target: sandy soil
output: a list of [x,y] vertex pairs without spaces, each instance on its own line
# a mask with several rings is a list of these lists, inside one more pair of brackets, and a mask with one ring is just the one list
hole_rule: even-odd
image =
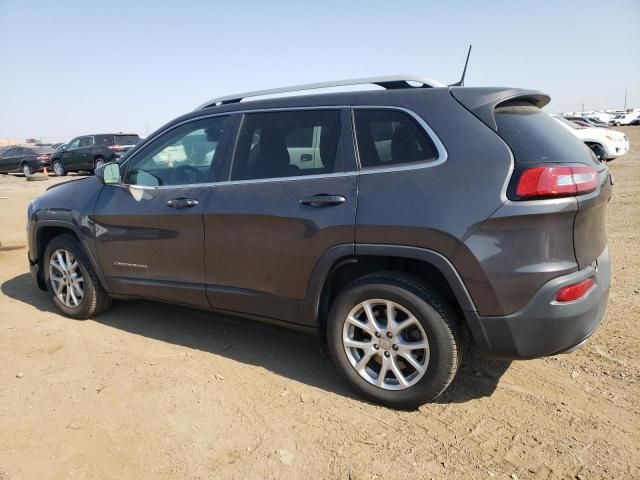
[[640,127],[625,128],[634,150],[610,165],[617,182],[609,210],[609,238],[614,274],[610,301],[605,321],[585,347],[571,355],[514,363],[468,358],[456,381],[438,403],[424,406],[413,412],[399,412],[363,402],[340,380],[329,359],[320,352],[313,338],[243,321],[233,321],[196,311],[147,302],[116,302],[110,311],[90,321],[73,321],[58,314],[47,294],[35,289],[27,272],[24,226],[28,201],[57,179],[46,182],[26,182],[22,177],[0,177],[0,441],[0,479],[96,478],[159,479],[240,478],[424,478],[591,479],[640,478],[640,341]]

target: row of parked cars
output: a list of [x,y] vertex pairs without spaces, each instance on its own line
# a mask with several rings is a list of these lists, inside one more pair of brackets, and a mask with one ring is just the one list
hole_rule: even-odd
[[0,173],[22,173],[27,176],[46,168],[50,169],[58,176],[65,176],[68,172],[81,171],[87,171],[92,172],[100,166],[108,162],[116,160],[139,142],[141,138],[136,134],[114,133],[116,134],[99,134],[79,136],[64,144],[55,144],[47,146],[20,146],[6,147],[4,151],[0,151]]

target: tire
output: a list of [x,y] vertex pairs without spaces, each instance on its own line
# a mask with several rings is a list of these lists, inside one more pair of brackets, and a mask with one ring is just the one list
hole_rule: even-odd
[[106,162],[103,157],[96,157],[94,161],[94,168],[93,172],[95,172],[95,170],[105,164]]
[[[327,341],[330,353],[340,373],[357,391],[370,400],[393,408],[412,409],[436,399],[449,385],[455,376],[462,359],[462,349],[457,318],[446,302],[442,300],[438,292],[410,276],[391,272],[383,272],[363,277],[353,282],[335,299],[329,314],[327,326]],[[360,306],[369,302],[378,327],[386,321],[387,302],[391,302],[399,330],[404,325],[411,325],[387,338],[389,331],[388,322],[378,339],[356,326],[347,318],[365,319],[360,324],[371,328],[372,324],[366,312],[358,313]],[[417,345],[422,334],[429,348],[406,350],[409,341]],[[345,339],[372,346],[367,350],[345,346]],[[380,379],[384,356],[388,366],[393,365],[395,370],[390,370]],[[413,362],[404,361],[407,353],[413,358]],[[422,374],[413,364],[422,366]],[[404,378],[404,384],[399,380],[398,373]]]
[[[53,294],[53,300],[57,307],[68,317],[79,319],[86,319],[94,316],[106,310],[111,305],[111,298],[102,286],[94,269],[89,259],[77,238],[71,234],[63,234],[53,238],[46,247],[43,259],[43,270],[48,290]],[[60,264],[57,260],[59,253],[65,261],[70,259],[71,266],[77,263],[74,271],[82,276],[82,297],[75,306],[74,299],[78,301],[79,291],[70,285],[73,280],[69,280],[70,284],[60,280],[61,271],[51,264],[52,262]],[[56,286],[60,286],[61,282],[65,284],[61,292],[63,300],[66,296],[66,304],[56,293]],[[66,294],[69,290],[73,290],[73,296]],[[66,256],[64,252],[69,253],[70,257]]]
[[33,174],[33,170],[31,166],[27,163],[25,163],[21,166],[21,170],[24,175],[28,177],[29,176]]
[[52,169],[56,177],[57,176],[65,176],[68,174],[67,173],[62,162],[58,160],[55,160],[52,165]]
[[598,144],[590,144],[589,146],[600,161],[603,161],[607,159],[606,156],[606,151],[602,145]]

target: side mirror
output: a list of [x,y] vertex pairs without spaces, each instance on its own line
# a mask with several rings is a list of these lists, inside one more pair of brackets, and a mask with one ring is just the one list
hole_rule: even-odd
[[116,184],[120,184],[121,178],[120,165],[116,162],[110,162],[98,167],[95,171],[95,175],[102,180],[104,184],[110,185]]

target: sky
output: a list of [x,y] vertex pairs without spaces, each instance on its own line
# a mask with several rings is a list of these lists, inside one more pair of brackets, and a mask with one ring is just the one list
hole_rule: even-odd
[[80,134],[120,131],[146,135],[211,98],[240,92],[337,79],[411,73],[450,83],[459,79],[469,43],[473,45],[466,86],[508,86],[538,89],[550,94],[553,102],[546,108],[552,112],[623,107],[626,88],[629,106],[640,108],[640,0],[449,1],[405,0],[400,2],[331,0],[315,1],[152,1],[0,0],[0,137],[22,140],[32,136],[47,141],[67,141]]

